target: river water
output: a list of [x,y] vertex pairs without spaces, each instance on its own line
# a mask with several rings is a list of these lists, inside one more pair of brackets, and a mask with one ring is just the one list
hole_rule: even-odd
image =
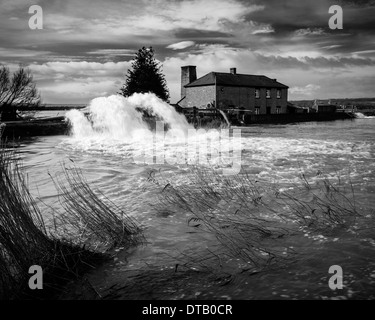
[[[119,298],[139,297],[143,298],[198,299],[208,298],[219,299],[338,299],[375,298],[375,231],[372,217],[375,206],[375,119],[362,117],[352,120],[328,122],[254,126],[240,128],[241,142],[237,145],[226,136],[220,140],[221,145],[228,144],[235,149],[236,157],[232,161],[240,164],[242,172],[248,173],[254,180],[267,183],[277,183],[281,188],[287,188],[299,181],[301,173],[312,182],[321,173],[351,185],[351,193],[355,195],[356,206],[364,217],[358,224],[368,226],[357,233],[356,229],[336,231],[332,234],[311,234],[303,232],[287,239],[283,244],[298,252],[296,260],[285,265],[249,275],[233,268],[230,283],[222,285],[216,281],[204,285],[206,277],[194,274],[183,283],[175,279],[166,292],[159,288],[142,296],[142,289],[133,284],[133,290],[139,290],[139,295],[130,296],[120,291]],[[186,141],[174,140],[180,131],[193,129],[178,115],[153,97],[146,95],[127,100],[117,97],[95,99],[90,105],[91,123],[78,111],[72,111],[67,115],[73,125],[74,131],[71,136],[38,137],[21,143],[20,151],[33,195],[43,203],[54,207],[58,206],[57,192],[50,177],[61,172],[62,166],[72,164],[81,169],[91,186],[99,190],[142,225],[147,241],[145,245],[125,252],[121,252],[109,263],[92,275],[92,282],[98,291],[126,281],[129,270],[142,270],[151,277],[146,282],[152,282],[152,274],[174,271],[179,256],[187,251],[206,255],[206,250],[216,241],[212,237],[193,232],[187,221],[189,217],[186,213],[163,211],[155,207],[161,190],[149,182],[150,172],[155,171],[166,180],[189,188],[188,173],[192,166],[208,168],[208,163],[197,164],[185,157],[183,161],[171,164],[166,161],[155,163],[135,161],[135,154],[160,151],[161,146],[156,142],[153,147],[148,144],[147,126],[143,122],[135,108],[148,110],[157,115],[164,115],[164,121],[170,125],[171,136],[163,142],[162,149],[172,159],[177,160]],[[327,284],[331,276],[328,272],[331,265],[340,265],[343,270],[344,289],[331,290]],[[43,213],[48,220],[50,214],[48,208],[44,207]],[[221,169],[221,164],[212,160],[215,169]],[[212,133],[201,133],[205,138]],[[231,136],[236,128],[229,130]],[[213,144],[219,141],[212,138]]]

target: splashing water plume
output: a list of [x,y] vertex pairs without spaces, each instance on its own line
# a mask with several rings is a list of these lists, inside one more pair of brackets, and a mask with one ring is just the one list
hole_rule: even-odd
[[128,98],[118,95],[114,95],[107,97],[102,97],[92,100],[88,108],[89,115],[89,119],[85,117],[82,112],[75,110],[68,112],[66,116],[72,125],[73,138],[78,139],[93,139],[120,140],[123,142],[131,142],[138,138],[137,135],[144,130],[148,130],[149,127],[142,117],[142,113],[137,110],[145,111],[149,114],[160,119],[165,123],[169,125],[170,130],[181,130],[186,131],[192,127],[188,123],[183,115],[178,114],[173,107],[159,99],[154,95],[149,93],[143,94],[137,93]]
[[[74,150],[79,150],[116,155],[133,160],[139,163],[154,163],[154,156],[156,156],[156,162],[160,164],[166,161],[171,164],[182,164],[199,162],[206,165],[206,159],[210,159],[211,163],[220,163],[224,161],[232,164],[232,160],[226,160],[229,156],[229,150],[235,148],[239,158],[242,146],[229,137],[229,132],[214,130],[195,129],[187,121],[184,115],[177,113],[174,108],[151,93],[143,94],[138,93],[126,98],[118,95],[93,99],[86,111],[71,111],[65,114],[72,126],[72,137],[63,142],[64,146]],[[166,131],[163,123],[168,127]]]
[[374,119],[375,117],[375,116],[367,116],[360,112],[356,112],[355,115],[356,118],[363,119]]

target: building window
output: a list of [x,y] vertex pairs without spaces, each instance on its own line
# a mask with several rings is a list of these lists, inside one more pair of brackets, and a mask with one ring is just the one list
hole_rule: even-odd
[[258,115],[260,114],[260,109],[261,108],[257,107],[255,109],[255,114]]
[[271,90],[267,89],[266,92],[266,98],[271,98]]
[[281,112],[281,108],[282,107],[278,106],[276,108],[276,114],[280,114]]
[[260,90],[259,89],[255,89],[255,98],[260,98]]
[[278,89],[277,92],[277,98],[281,98],[281,90]]

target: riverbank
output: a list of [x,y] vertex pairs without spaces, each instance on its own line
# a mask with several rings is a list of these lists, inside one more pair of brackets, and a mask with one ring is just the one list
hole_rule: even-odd
[[256,124],[283,124],[303,122],[314,122],[329,121],[353,119],[357,117],[354,112],[345,112],[299,113],[271,114],[252,114],[244,111],[232,110],[227,110],[225,111],[213,109],[199,109],[193,110],[181,110],[190,123],[197,127],[203,127],[212,123],[219,122],[226,124],[237,126],[250,126]]
[[[324,113],[306,113],[284,114],[274,114],[264,115],[244,114],[242,117],[235,113],[219,113],[215,110],[211,112],[208,110],[198,110],[195,116],[188,113],[184,115],[190,123],[194,123],[197,127],[218,128],[226,124],[237,126],[248,126],[260,124],[283,124],[303,122],[316,122],[342,120],[353,119],[357,117],[354,113],[346,112]],[[36,117],[30,120],[5,122],[2,123],[2,139],[16,139],[24,137],[41,136],[66,135],[69,134],[70,126],[64,115],[51,117],[40,118]],[[155,120],[148,118],[144,118],[144,121],[148,123],[151,128],[155,128]],[[61,107],[57,107],[51,111],[67,110]]]
[[21,137],[42,136],[65,135],[69,133],[69,125],[64,116],[59,117],[55,117],[46,119],[37,119],[25,121],[2,122],[2,139],[17,139]]
[[[342,113],[337,112],[333,113],[306,113],[284,114],[255,115],[249,114],[244,116],[243,123],[244,125],[259,124],[284,124],[300,122],[313,122],[330,121],[341,120],[354,119],[355,115],[352,113]],[[235,119],[230,118],[230,122],[231,121],[235,122]]]

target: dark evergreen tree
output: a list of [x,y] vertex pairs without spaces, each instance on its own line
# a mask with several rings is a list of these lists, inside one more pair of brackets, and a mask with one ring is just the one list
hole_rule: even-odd
[[126,97],[131,95],[134,93],[146,93],[150,92],[153,93],[164,101],[169,102],[169,92],[164,75],[162,73],[160,64],[154,59],[154,51],[152,47],[148,48],[143,47],[142,49],[139,49],[132,64],[132,68],[128,70],[126,77],[126,81],[121,90],[120,94]]

